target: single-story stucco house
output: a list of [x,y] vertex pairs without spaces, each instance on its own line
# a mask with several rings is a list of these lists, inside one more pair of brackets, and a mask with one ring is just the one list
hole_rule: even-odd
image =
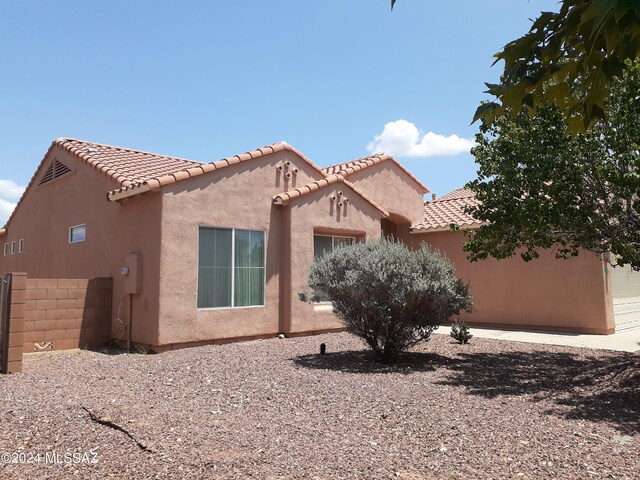
[[[62,137],[53,141],[1,234],[0,272],[24,272],[33,279],[76,279],[111,278],[111,335],[158,351],[219,341],[284,335],[299,335],[343,329],[327,304],[308,304],[297,299],[314,256],[346,243],[390,235],[414,247],[425,241],[452,259],[461,278],[471,281],[476,311],[464,316],[469,323],[609,334],[616,329],[616,277],[601,258],[588,253],[565,262],[546,257],[528,264],[516,259],[469,264],[461,248],[461,234],[448,231],[449,224],[466,222],[462,207],[473,198],[465,190],[425,203],[426,186],[389,155],[379,154],[322,169],[287,143],[279,143],[211,163],[206,163]],[[64,313],[37,316],[39,294],[26,292],[25,329],[42,333],[40,321],[57,330],[47,338],[64,338]],[[25,351],[38,344],[35,332],[25,337]],[[51,294],[65,298],[64,291]]]
[[440,198],[426,203],[424,219],[411,227],[413,246],[422,241],[443,252],[455,264],[457,276],[471,283],[471,291],[474,298],[474,312],[461,314],[463,320],[475,325],[583,333],[606,334],[640,326],[640,273],[634,272],[628,267],[613,267],[600,255],[584,251],[577,257],[566,260],[556,259],[554,250],[540,251],[540,258],[525,263],[519,255],[503,260],[489,259],[473,263],[469,262],[462,248],[464,233],[450,230],[451,223],[470,230],[480,227],[480,223],[465,212],[465,207],[477,204],[473,192],[460,188]]

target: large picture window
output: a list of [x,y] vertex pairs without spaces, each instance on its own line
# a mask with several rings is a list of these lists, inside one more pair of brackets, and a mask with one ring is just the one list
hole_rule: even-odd
[[259,306],[264,305],[265,271],[265,236],[263,231],[244,230],[200,227],[199,232],[198,298],[198,308],[213,308]]

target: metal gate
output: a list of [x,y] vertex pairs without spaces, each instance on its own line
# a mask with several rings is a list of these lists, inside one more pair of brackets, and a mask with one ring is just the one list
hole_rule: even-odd
[[8,369],[8,357],[9,341],[11,298],[11,273],[4,276],[0,276],[0,373],[7,373]]

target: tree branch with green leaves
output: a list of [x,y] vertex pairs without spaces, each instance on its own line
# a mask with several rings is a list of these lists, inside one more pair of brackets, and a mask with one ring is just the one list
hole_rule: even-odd
[[567,124],[561,108],[554,104],[539,107],[534,115],[508,108],[491,122],[483,118],[472,153],[479,167],[478,178],[466,186],[475,192],[480,204],[467,211],[484,224],[465,245],[472,261],[488,257],[507,258],[519,253],[525,261],[536,258],[540,249],[553,249],[560,258],[575,256],[582,249],[602,254],[613,254],[618,264],[630,264],[640,271],[640,66],[628,62],[622,74],[608,86],[603,107],[604,115],[593,122],[590,131],[569,136],[564,134]]
[[497,100],[483,103],[475,112],[474,121],[483,118],[488,124],[507,111],[533,114],[548,105],[556,105],[564,118],[568,133],[586,132],[596,121],[606,116],[605,107],[610,83],[621,75],[627,60],[635,60],[640,55],[640,0],[563,0],[559,12],[542,12],[532,25],[528,33],[509,43],[495,55],[495,63],[504,61],[504,70],[499,84],[487,84],[488,92]]

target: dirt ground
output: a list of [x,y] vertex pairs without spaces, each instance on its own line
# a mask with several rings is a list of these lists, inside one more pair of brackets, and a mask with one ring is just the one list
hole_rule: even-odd
[[[262,478],[532,479],[599,478],[636,479],[640,477],[640,383],[638,355],[632,354],[481,339],[464,346],[443,335],[434,335],[431,341],[405,355],[401,364],[389,366],[376,363],[360,340],[347,333],[302,338],[276,339],[186,349],[155,355],[80,350],[25,355],[24,373],[0,376],[0,478],[22,479],[45,478]],[[319,355],[320,343],[327,344],[327,355]]]

